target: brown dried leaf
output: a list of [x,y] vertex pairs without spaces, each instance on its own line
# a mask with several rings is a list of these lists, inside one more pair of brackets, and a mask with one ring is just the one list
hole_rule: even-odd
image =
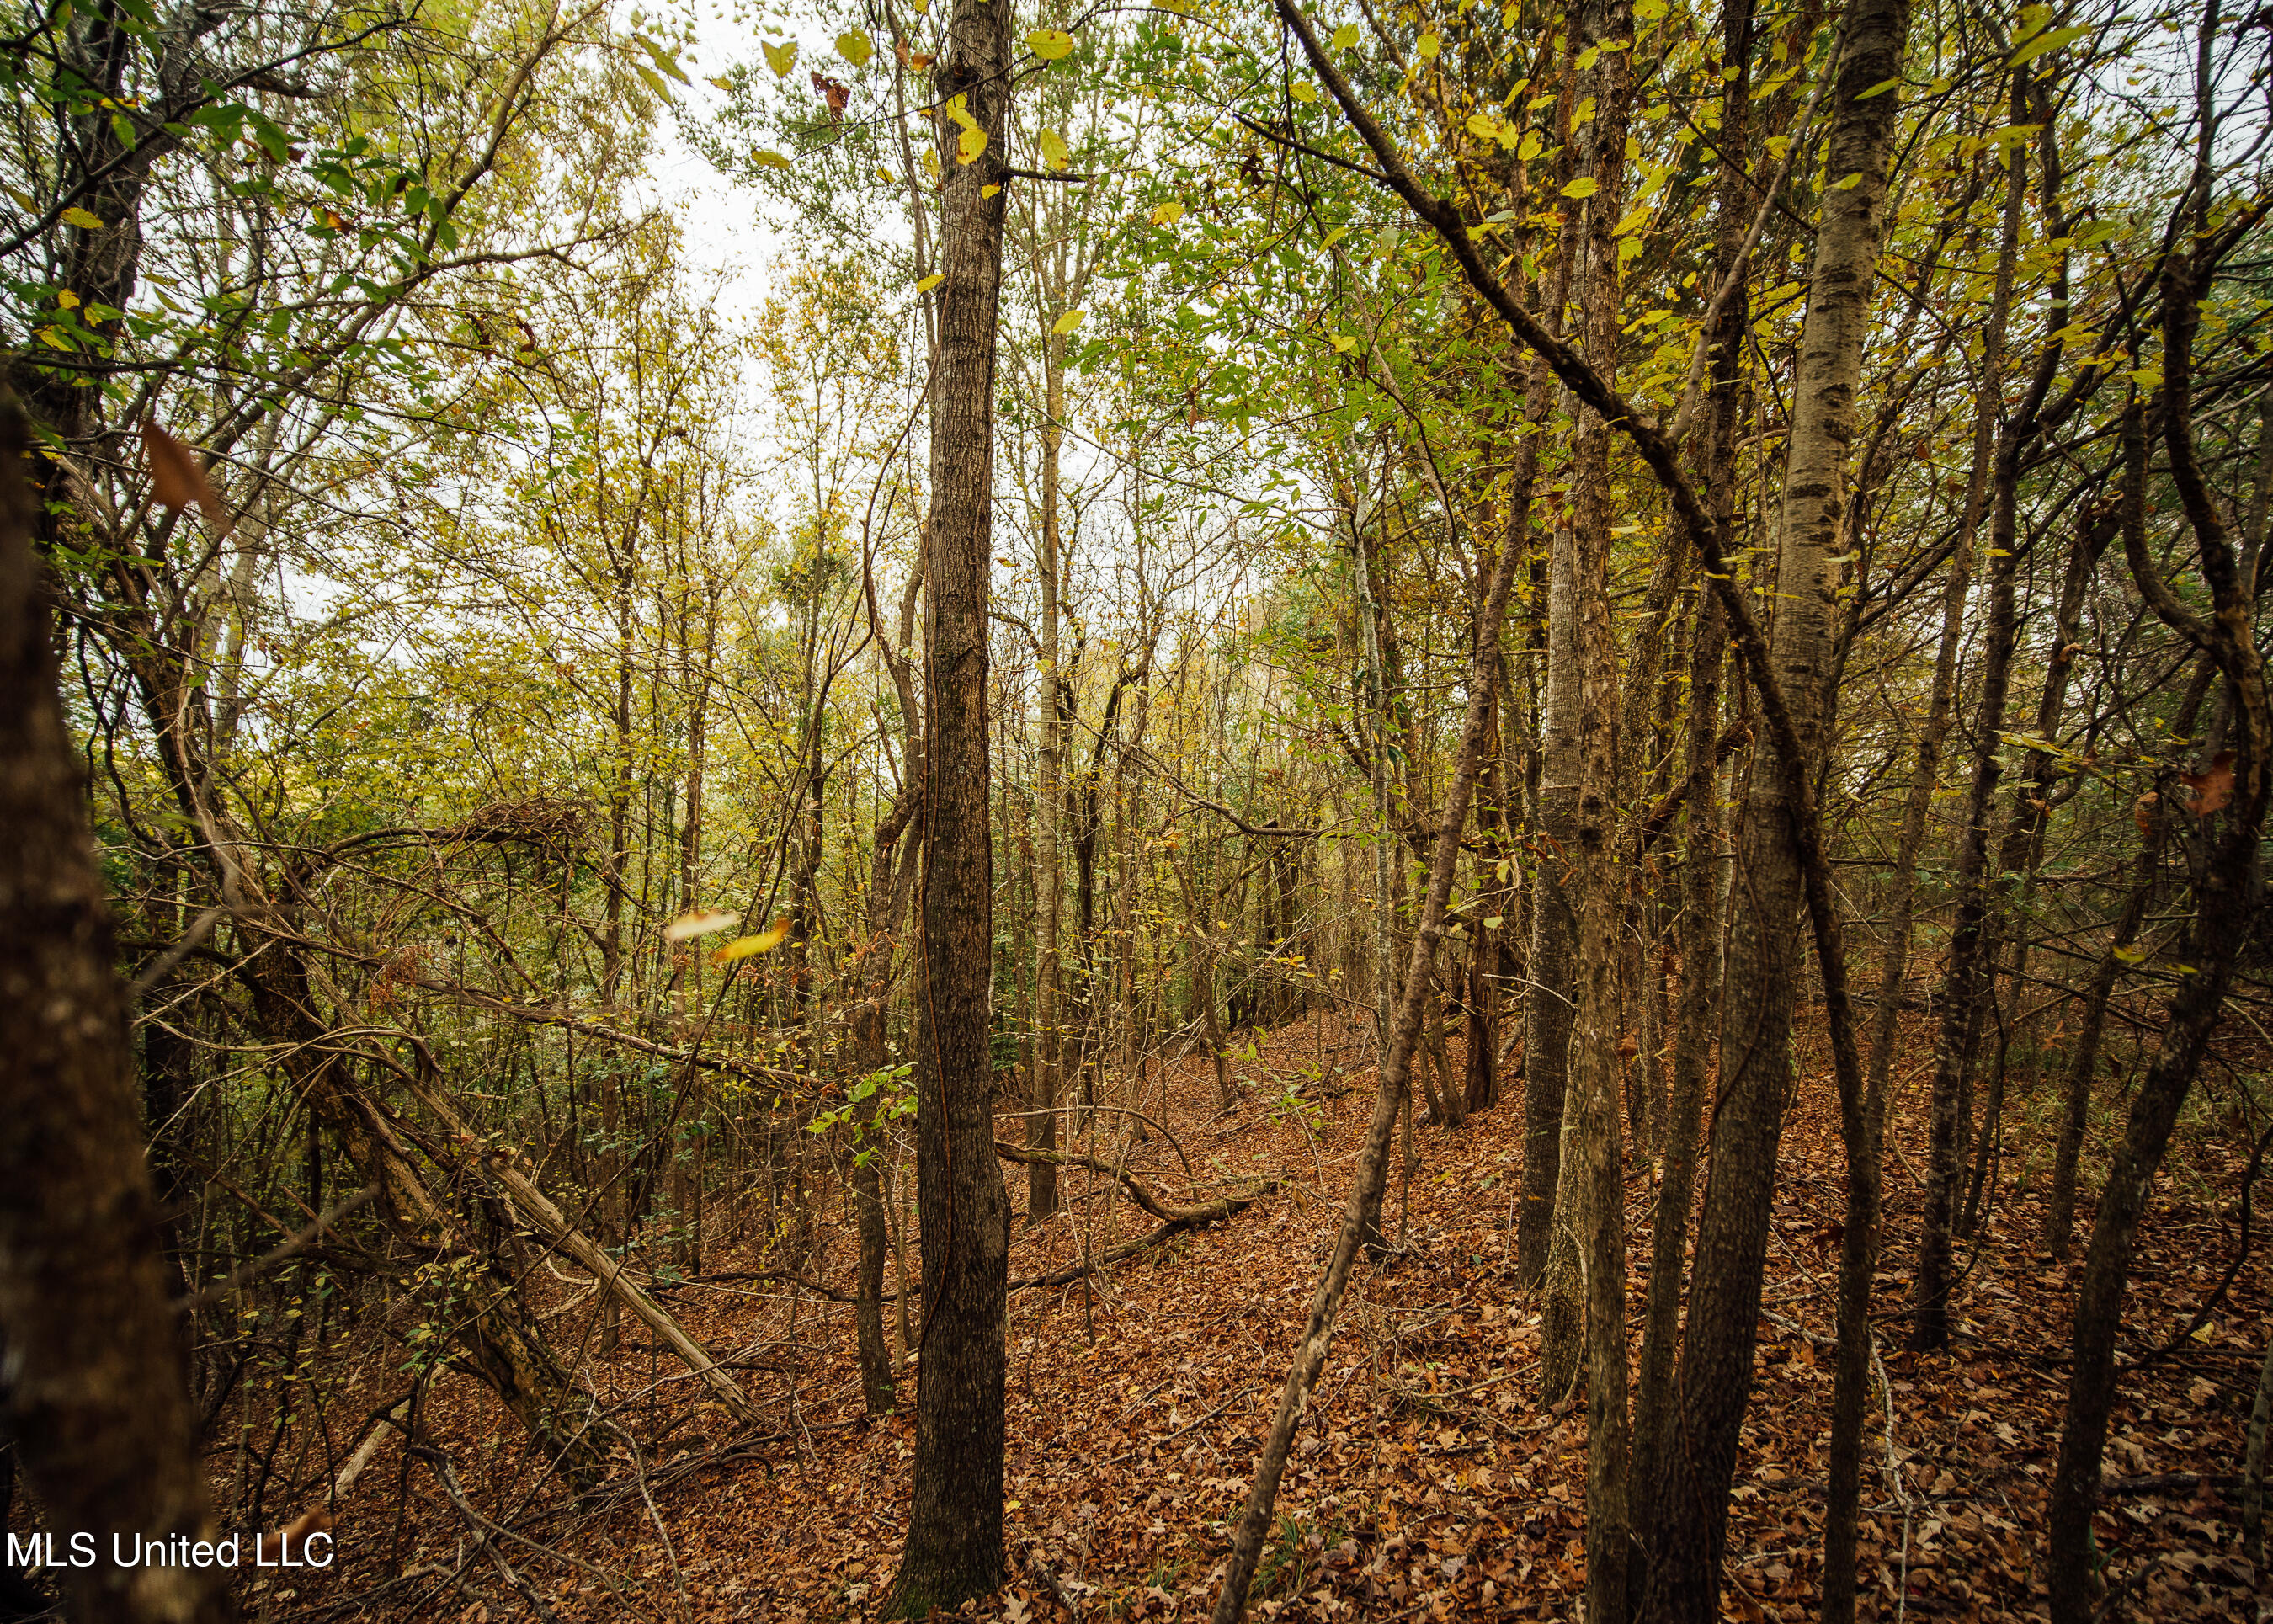
[[195,505],[201,512],[216,536],[228,530],[225,510],[209,480],[205,467],[187,446],[150,420],[140,428],[146,463],[150,475],[154,499],[176,515]]
[[2134,821],[2142,838],[2153,838],[2153,822],[2159,798],[2156,792],[2149,791],[2142,794],[2134,803]]
[[2231,801],[2234,782],[2234,751],[2225,750],[2217,756],[2205,771],[2200,774],[2180,771],[2179,780],[2192,793],[2191,809],[2198,818],[2206,818],[2224,807]]

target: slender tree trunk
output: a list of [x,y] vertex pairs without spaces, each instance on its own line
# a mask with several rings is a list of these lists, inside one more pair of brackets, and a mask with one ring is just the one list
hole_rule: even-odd
[[[1791,1025],[1801,967],[1802,841],[1791,790],[1818,769],[1826,672],[1835,645],[1839,568],[1833,560],[1846,523],[1848,451],[1853,434],[1864,341],[1887,211],[1887,178],[1899,117],[1887,94],[1869,93],[1901,77],[1909,19],[1909,0],[1859,0],[1849,7],[1830,104],[1827,173],[1858,177],[1826,191],[1796,374],[1775,588],[1780,596],[1770,665],[1799,756],[1754,775],[1740,827],[1722,1009],[1720,1087],[1679,1376],[1678,1447],[1666,1447],[1654,1492],[1648,1609],[1654,1618],[1702,1621],[1716,1614],[1729,1495],[1751,1387],[1761,1282],[1781,1135],[1792,1086]],[[1842,1111],[1862,1109],[1842,1075]],[[1849,1168],[1849,1181],[1870,1177],[1866,1165]]]
[[919,1013],[917,1132],[925,1319],[920,1342],[915,1457],[908,1538],[890,1609],[910,1618],[988,1593],[1001,1579],[1008,1200],[994,1147],[989,997],[993,862],[989,827],[988,680],[994,417],[1010,58],[1009,5],[956,0],[937,91],[962,103],[986,147],[970,163],[958,162],[959,125],[941,120],[940,354],[930,389],[932,489],[926,564],[926,787],[922,816],[921,947],[915,996]]
[[2157,887],[2167,821],[2149,804],[2140,808],[2144,838],[2134,864],[2134,882],[2110,941],[2085,991],[2077,1032],[2071,1041],[2062,1092],[2062,1117],[2046,1204],[2044,1237],[2046,1250],[2054,1259],[2064,1259],[2070,1249],[2082,1147],[2088,1123],[2092,1078],[2097,1064],[2110,998],[2141,930]]
[[[1572,917],[1570,893],[1576,858],[1579,760],[1578,748],[1582,693],[1577,611],[1577,536],[1566,513],[1551,531],[1546,613],[1547,661],[1542,713],[1541,773],[1534,849],[1537,853],[1525,1004],[1525,1165],[1518,1219],[1516,1279],[1519,1289],[1529,1289],[1547,1274],[1559,1208],[1569,1050],[1574,1011]],[[1576,416],[1576,406],[1565,390],[1557,410]]]

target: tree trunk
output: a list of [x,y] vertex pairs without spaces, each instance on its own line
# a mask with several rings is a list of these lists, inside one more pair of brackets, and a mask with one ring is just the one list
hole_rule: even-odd
[[95,1531],[103,1565],[65,1572],[82,1617],[127,1621],[217,1620],[233,1616],[218,1573],[185,1567],[116,1568],[109,1560],[108,1530],[210,1538],[214,1531],[194,1446],[179,1322],[167,1288],[158,1220],[131,1091],[127,1001],[115,973],[111,927],[84,811],[82,772],[57,695],[45,590],[30,543],[33,497],[22,477],[30,436],[12,399],[0,398],[0,1035],[8,1043],[8,1132],[0,1137],[0,1334],[6,1346],[5,1430],[54,1530]]
[[[2235,731],[2232,792],[2221,830],[2194,836],[2194,909],[2182,951],[2196,974],[2181,978],[2101,1196],[2076,1302],[2069,1392],[2059,1455],[2047,1509],[2052,1624],[2084,1624],[2092,1617],[2096,1579],[2091,1525],[2115,1385],[2114,1357],[2133,1245],[2173,1126],[2217,1022],[2239,952],[2252,932],[2263,891],[2258,855],[2273,765],[2273,708],[2254,632],[2254,570],[2244,576],[2227,527],[2204,478],[2192,434],[2192,339],[2214,265],[2211,235],[2197,214],[2195,234],[2168,252],[2162,270],[2163,431],[2172,483],[2199,551],[2199,568],[2215,609],[2209,619],[2179,600],[2147,550],[2145,503],[2149,462],[2146,411],[2135,397],[2125,415],[2124,543],[2131,575],[2157,617],[2216,660],[2224,680]],[[2213,32],[2205,26],[2198,47],[2197,83],[2204,108],[2192,207],[2201,212],[2209,207]]]
[[[1646,1488],[1658,1478],[1669,1442],[1663,1432],[1674,1400],[1671,1387],[1706,1079],[1711,1061],[1713,1014],[1718,997],[1722,924],[1718,881],[1723,825],[1718,787],[1720,695],[1727,630],[1719,600],[1701,581],[1691,645],[1679,929],[1680,989],[1655,1207],[1644,1334],[1637,1386],[1632,1478]],[[1698,460],[1717,524],[1732,531],[1736,511],[1736,440],[1742,401],[1740,380],[1748,311],[1744,276],[1750,214],[1758,207],[1746,176],[1735,165],[1725,166],[1717,185],[1714,284],[1728,289],[1711,341],[1709,382]],[[1753,0],[1732,0],[1723,12],[1722,60],[1729,77],[1722,94],[1721,138],[1731,153],[1749,151],[1754,21]]]
[[[1751,1385],[1762,1274],[1782,1131],[1793,1083],[1789,1032],[1802,966],[1798,917],[1804,886],[1797,794],[1818,765],[1826,671],[1835,643],[1839,568],[1833,560],[1847,519],[1847,450],[1852,440],[1863,346],[1886,218],[1887,177],[1899,111],[1879,89],[1902,73],[1909,0],[1859,0],[1849,9],[1830,106],[1827,174],[1859,177],[1826,191],[1796,374],[1775,587],[1780,598],[1769,662],[1798,755],[1754,776],[1741,822],[1722,1009],[1720,1085],[1679,1380],[1678,1447],[1664,1450],[1654,1491],[1649,1610],[1654,1618],[1701,1621],[1716,1614],[1729,1496]],[[1819,943],[1829,921],[1817,919]]]
[[994,1146],[990,1041],[993,864],[989,827],[988,683],[994,416],[1010,60],[1008,5],[956,0],[938,93],[960,103],[986,145],[969,162],[959,162],[964,127],[941,118],[940,355],[930,386],[932,493],[926,561],[926,788],[922,818],[917,1135],[925,1319],[920,1338],[915,1457],[907,1544],[890,1604],[895,1613],[913,1618],[992,1591],[1003,1575],[1003,1418],[1009,1204]]
[[2062,1094],[2062,1119],[2044,1214],[2044,1249],[2056,1259],[2067,1257],[2071,1241],[2082,1147],[2088,1122],[2092,1078],[2097,1064],[2108,1004],[2157,889],[2167,820],[2151,807],[2143,808],[2144,839],[2134,866],[2133,888],[2118,919],[2107,951],[2099,960],[2085,992],[2078,1029],[2071,1043]]

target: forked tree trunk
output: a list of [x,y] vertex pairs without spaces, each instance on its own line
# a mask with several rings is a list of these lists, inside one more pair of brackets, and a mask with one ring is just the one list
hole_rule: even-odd
[[[1886,220],[1887,178],[1900,111],[1883,87],[1901,77],[1910,12],[1909,0],[1858,0],[1849,7],[1831,99],[1827,173],[1844,178],[1825,192],[1795,380],[1775,589],[1780,595],[1770,665],[1799,757],[1755,773],[1740,824],[1722,1010],[1720,1085],[1678,1385],[1677,1447],[1665,1450],[1651,1492],[1649,1616],[1700,1621],[1716,1615],[1729,1497],[1752,1380],[1762,1275],[1781,1137],[1792,1086],[1791,1023],[1803,966],[1798,917],[1804,892],[1802,833],[1795,826],[1792,789],[1817,767],[1827,665],[1834,650],[1839,567],[1833,562],[1846,521],[1848,450],[1853,436],[1863,348]],[[1842,1075],[1842,1109],[1851,1116],[1862,1108]],[[1875,1169],[1850,1165],[1849,1180],[1872,1178]],[[1832,922],[1818,917],[1819,944]]]
[[920,1337],[915,1457],[907,1542],[890,1611],[911,1618],[990,1592],[1002,1577],[1005,1343],[1009,1206],[993,1138],[989,986],[993,957],[988,716],[993,437],[1010,61],[1008,4],[956,0],[937,93],[961,102],[985,148],[961,162],[959,124],[941,118],[940,353],[930,387],[932,488],[926,563],[926,791],[921,819],[920,958],[913,995],[919,1010],[917,1145],[925,1318]]
[[[2232,793],[2218,828],[2204,827],[2195,861],[2194,909],[2182,951],[2197,974],[2181,977],[2154,1055],[2140,1083],[2102,1194],[2077,1295],[2069,1390],[2059,1455],[2047,1508],[2052,1624],[2085,1624],[2094,1614],[2096,1578],[2091,1527],[2115,1387],[2114,1358],[2134,1242],[2175,1123],[2218,1018],[2238,957],[2255,924],[2263,888],[2258,856],[2273,767],[2273,711],[2254,629],[2254,570],[2244,573],[2225,522],[2207,486],[2193,440],[2191,378],[2193,337],[2214,265],[2200,241],[2216,242],[2197,215],[2197,235],[2181,237],[2162,267],[2163,420],[2164,451],[2215,611],[2207,619],[2178,599],[2146,545],[2147,425],[2145,407],[2134,399],[2125,417],[2124,544],[2131,574],[2155,614],[2216,661],[2225,683],[2235,731]],[[2203,107],[2193,206],[2209,208],[2212,30],[2206,26],[2200,40],[2196,81]]]

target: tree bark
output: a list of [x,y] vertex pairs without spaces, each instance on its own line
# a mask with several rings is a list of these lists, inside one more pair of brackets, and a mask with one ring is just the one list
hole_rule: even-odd
[[994,1147],[990,1042],[993,863],[989,826],[988,688],[994,424],[1010,65],[1009,5],[956,0],[938,90],[986,139],[971,162],[959,162],[963,125],[941,118],[940,353],[930,388],[932,489],[926,564],[926,796],[922,811],[917,1139],[925,1319],[920,1338],[915,1455],[908,1539],[890,1611],[911,1618],[990,1592],[1001,1579],[1008,1199]]
[[[1789,719],[1789,738],[1777,740],[1780,771],[1756,772],[1741,822],[1722,1009],[1720,1085],[1680,1372],[1677,1446],[1663,1449],[1650,1519],[1649,1616],[1668,1620],[1706,1620],[1716,1614],[1729,1496],[1752,1380],[1760,1289],[1781,1134],[1792,1086],[1791,1022],[1802,966],[1798,918],[1804,890],[1820,890],[1820,875],[1803,875],[1803,863],[1820,864],[1819,831],[1804,825],[1806,778],[1817,769],[1827,665],[1834,649],[1839,567],[1832,561],[1847,520],[1847,451],[1853,437],[1863,347],[1887,214],[1887,177],[1899,118],[1894,96],[1865,94],[1901,77],[1909,21],[1909,0],[1860,0],[1849,8],[1831,100],[1827,174],[1844,178],[1826,191],[1796,374],[1775,588],[1781,597],[1768,664]],[[1834,1026],[1845,1019],[1843,975],[1825,898],[1810,896]],[[1859,1082],[1841,1056],[1842,1112],[1860,1112]]]
[[0,1035],[8,1045],[8,1132],[0,1135],[0,1335],[5,1344],[4,1428],[54,1529],[94,1532],[103,1564],[68,1572],[77,1608],[88,1619],[183,1621],[233,1617],[219,1573],[184,1567],[118,1568],[108,1562],[110,1530],[209,1538],[214,1530],[197,1457],[179,1324],[167,1289],[158,1220],[131,1091],[127,1001],[116,974],[111,926],[84,811],[82,772],[57,694],[44,585],[31,545],[33,497],[20,473],[31,447],[26,425],[12,399],[0,394]]

